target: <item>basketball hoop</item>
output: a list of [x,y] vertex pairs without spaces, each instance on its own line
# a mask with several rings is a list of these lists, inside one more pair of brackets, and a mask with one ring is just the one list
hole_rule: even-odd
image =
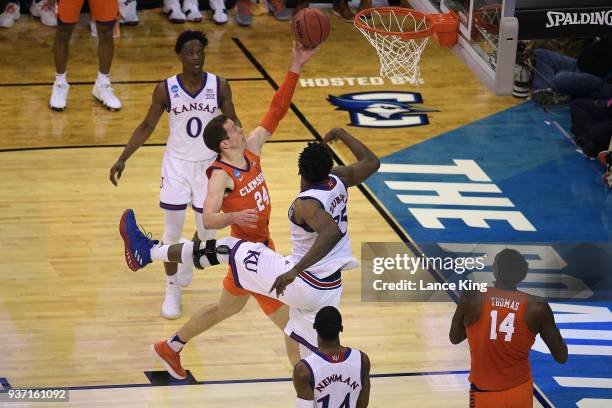
[[390,78],[403,78],[416,85],[423,82],[419,68],[421,55],[425,48],[429,37],[434,36],[441,47],[452,47],[457,43],[459,24],[459,17],[453,12],[442,14],[425,14],[412,9],[397,7],[378,7],[364,10],[358,13],[354,19],[354,24],[368,40],[377,52],[381,64],[380,76]]

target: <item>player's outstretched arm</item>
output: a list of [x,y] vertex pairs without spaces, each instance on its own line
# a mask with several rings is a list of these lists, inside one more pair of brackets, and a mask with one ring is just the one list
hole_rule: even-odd
[[252,131],[247,138],[247,145],[248,149],[259,155],[263,145],[267,140],[275,131],[287,112],[291,102],[301,70],[306,63],[319,49],[314,49],[304,48],[297,43],[294,43],[293,52],[293,57],[290,69],[287,73],[283,82],[272,98],[269,109],[262,120],[261,125]]
[[356,408],[365,408],[369,405],[370,387],[370,368],[371,366],[369,358],[366,354],[362,352],[362,388],[359,396],[357,401]]
[[310,371],[302,361],[299,361],[295,366],[293,372],[293,384],[297,395],[296,408],[312,408],[314,405],[314,389],[313,391],[314,384],[311,384],[311,378]]
[[160,118],[166,107],[166,101],[165,84],[162,82],[157,85],[153,93],[152,102],[148,112],[144,119],[137,127],[133,133],[115,164],[111,167],[109,179],[116,187],[119,180],[125,167],[125,163],[134,152],[148,140],[155,128]]
[[546,302],[538,303],[540,319],[539,332],[542,339],[549,349],[554,359],[560,363],[566,363],[568,356],[568,351],[567,346],[555,322],[553,313],[548,303]]
[[208,191],[203,206],[203,218],[204,228],[214,230],[224,228],[232,224],[236,224],[255,228],[257,220],[257,210],[253,209],[247,209],[237,212],[225,213],[221,212],[222,204],[226,189],[233,188],[233,183],[230,177],[225,171],[217,169],[213,169],[208,184]]
[[223,114],[234,121],[239,127],[242,127],[241,123],[236,114],[235,109],[233,102],[231,89],[228,81],[224,78],[218,77],[219,84],[220,100],[220,109]]
[[354,186],[359,184],[365,180],[378,170],[380,166],[380,160],[368,147],[345,130],[341,128],[334,128],[327,133],[324,138],[324,142],[328,143],[332,143],[337,140],[341,140],[349,149],[354,154],[358,161],[350,165],[344,166],[337,166],[332,169],[332,173],[343,179],[347,186]]
[[286,287],[302,272],[306,270],[327,255],[341,239],[343,235],[338,226],[329,213],[322,208],[318,201],[310,199],[297,199],[294,204],[294,217],[297,222],[301,224],[305,223],[313,230],[317,233],[317,237],[311,248],[293,268],[276,279],[270,291],[275,290],[277,296],[282,295]]

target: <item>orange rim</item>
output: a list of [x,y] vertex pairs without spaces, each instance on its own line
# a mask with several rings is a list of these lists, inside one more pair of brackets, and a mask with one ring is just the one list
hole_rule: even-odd
[[[434,33],[432,25],[429,18],[429,14],[425,14],[413,9],[397,7],[377,7],[363,10],[357,13],[354,18],[354,23],[357,27],[367,31],[384,35],[391,35],[400,37],[404,39],[417,39],[431,36]],[[418,31],[408,32],[389,31],[381,29],[370,27],[366,25],[361,21],[361,17],[368,18],[365,16],[372,14],[373,12],[384,13],[389,13],[393,12],[396,16],[405,16],[410,15],[417,19],[425,20],[427,28]]]

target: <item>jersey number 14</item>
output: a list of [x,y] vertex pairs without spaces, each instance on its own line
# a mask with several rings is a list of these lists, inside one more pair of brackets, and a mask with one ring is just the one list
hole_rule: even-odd
[[[321,402],[322,404],[321,408],[336,408],[334,407],[330,407],[329,405],[330,395],[328,394],[323,397],[318,399],[317,403]],[[350,393],[347,393],[342,403],[338,408],[350,408]]]
[[511,341],[514,331],[514,327],[515,313],[509,313],[499,326],[499,329],[497,326],[498,314],[498,310],[491,310],[490,317],[491,315],[490,338],[492,340],[497,340],[498,332],[505,333],[504,341],[508,342]]

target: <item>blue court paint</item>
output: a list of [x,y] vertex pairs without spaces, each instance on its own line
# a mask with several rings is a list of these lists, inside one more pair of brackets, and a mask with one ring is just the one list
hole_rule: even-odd
[[[569,109],[556,109],[550,114],[527,102],[382,158],[381,170],[367,181],[367,185],[426,255],[452,254],[456,256],[498,252],[493,245],[522,245],[531,266],[526,288],[539,289],[555,302],[553,308],[561,330],[572,338],[568,340],[570,355],[566,365],[556,364],[542,345],[537,343],[531,354],[534,380],[556,407],[574,406],[583,399],[595,399],[604,406],[612,406],[612,389],[584,387],[581,378],[612,378],[612,192],[606,191],[601,181],[603,167],[575,151],[576,147],[562,134],[555,122],[567,131],[569,127]],[[491,282],[490,266],[469,276]],[[444,275],[448,281],[461,277],[451,271]],[[438,191],[431,191],[431,183],[447,183],[437,185]],[[473,243],[490,245],[474,249]],[[568,294],[583,296],[568,300]],[[572,377],[560,382],[558,377]]]

